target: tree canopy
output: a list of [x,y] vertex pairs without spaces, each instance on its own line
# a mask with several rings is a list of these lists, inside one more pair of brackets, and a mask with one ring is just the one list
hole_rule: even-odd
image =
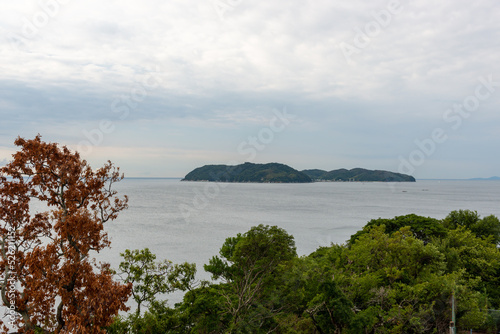
[[[41,332],[46,333],[103,333],[103,327],[109,325],[119,310],[127,310],[125,304],[130,294],[131,285],[116,282],[108,264],[99,264],[91,257],[92,251],[98,252],[111,244],[103,227],[106,222],[115,219],[120,211],[127,207],[127,197],[119,198],[111,186],[123,178],[111,162],[94,171],[78,154],[56,144],[43,142],[39,136],[29,141],[19,137],[14,143],[21,148],[13,156],[13,160],[0,170],[0,233],[1,237],[0,280],[2,304],[10,310],[5,324],[21,328],[27,333]],[[46,209],[34,212],[32,206],[36,201]]]

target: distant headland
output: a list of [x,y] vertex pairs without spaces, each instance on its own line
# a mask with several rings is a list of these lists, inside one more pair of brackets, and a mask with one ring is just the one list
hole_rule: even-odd
[[493,177],[485,178],[472,178],[468,180],[480,180],[489,181],[493,180],[496,181],[500,180],[500,177],[496,176],[491,176]]
[[322,182],[415,182],[415,178],[409,175],[381,170],[369,170],[361,168],[355,168],[350,170],[344,169],[340,169],[329,171],[314,169],[299,171],[287,165],[278,163],[257,164],[247,162],[239,165],[206,165],[195,169],[187,174],[182,181],[200,181],[223,182],[245,182],[268,183],[299,183]]
[[329,171],[315,169],[301,171],[310,177],[315,181],[342,181],[349,182],[347,181],[370,182],[415,182],[416,180],[413,176],[404,174],[381,170],[371,170],[360,168],[348,169],[340,169]]

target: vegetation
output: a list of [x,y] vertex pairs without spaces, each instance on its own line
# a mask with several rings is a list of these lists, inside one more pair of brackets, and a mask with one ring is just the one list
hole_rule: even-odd
[[[195,281],[196,268],[195,264],[184,263],[179,265],[167,260],[160,261],[156,261],[156,256],[147,248],[142,250],[126,251],[120,254],[124,260],[119,264],[120,271],[119,275],[124,282],[132,284],[132,296],[137,305],[135,312],[132,313],[125,317],[117,316],[112,325],[108,327],[108,333],[140,333],[144,332],[153,333],[162,333],[162,328],[176,328],[176,322],[171,320],[172,312],[166,305],[167,301],[157,299],[160,295],[178,290],[185,291],[194,289]],[[141,308],[144,303],[147,307],[147,311],[143,316],[141,313]]]
[[234,166],[222,165],[207,165],[195,169],[186,175],[183,181],[201,181],[224,182],[259,182],[282,183],[300,183],[318,181],[363,181],[400,182],[416,182],[412,176],[393,172],[378,170],[368,170],[360,168],[350,169],[352,170],[342,169],[334,170],[329,172],[317,169],[298,171],[286,165],[277,163],[259,164],[247,163]]
[[[103,230],[103,224],[116,218],[118,213],[127,207],[127,198],[119,199],[111,186],[122,178],[110,162],[95,172],[77,153],[70,152],[67,148],[43,142],[39,135],[34,140],[16,139],[15,144],[21,148],[13,157],[12,161],[0,170],[0,283],[2,304],[10,310],[3,320],[3,333],[8,331],[7,324],[15,328],[23,328],[22,333],[103,333],[103,327],[109,325],[118,311],[127,309],[125,304],[130,295],[131,285],[116,282],[108,264],[99,265],[91,257],[92,251],[98,252],[111,244]],[[31,205],[34,201],[46,207],[46,212],[33,212]]]
[[[252,228],[243,235],[239,234],[234,238],[227,238],[220,251],[221,257],[214,256],[206,266],[205,270],[211,273],[214,280],[222,279],[222,288],[217,291],[223,297],[224,303],[218,306],[223,313],[228,315],[229,322],[223,327],[218,329],[226,329],[233,332],[245,329],[250,331],[272,321],[274,315],[280,313],[282,306],[278,298],[279,294],[275,286],[275,277],[279,276],[283,266],[297,256],[293,237],[289,235],[282,229],[275,226],[271,227],[261,225]],[[255,305],[260,305],[257,310]]]
[[277,163],[257,164],[247,162],[236,166],[218,165],[208,165],[197,168],[186,175],[183,181],[203,181],[226,182],[248,182],[271,183],[299,183],[312,182],[311,178],[303,173],[296,170],[286,165]]
[[156,298],[158,294],[164,294],[179,290],[185,291],[190,289],[196,273],[196,268],[194,264],[184,263],[179,265],[167,260],[160,261],[156,261],[156,256],[147,248],[142,250],[126,251],[120,254],[125,260],[119,266],[121,272],[119,276],[124,276],[123,281],[132,284],[132,296],[137,305],[136,314],[141,315],[141,305],[144,303],[152,304],[159,301]]
[[309,256],[297,257],[293,237],[280,227],[259,225],[242,234],[227,238],[221,248],[218,256],[214,256],[204,268],[212,275],[212,280],[189,290],[182,301],[172,308],[161,302],[153,303],[144,314],[129,318],[132,325],[121,331],[119,320],[110,329],[111,333],[371,333],[448,333],[452,314],[451,299],[453,295],[456,303],[455,313],[458,328],[464,330],[472,329],[494,333],[500,328],[499,318],[490,310],[500,308],[500,252],[495,239],[500,223],[493,215],[482,219],[473,211],[461,210],[452,212],[442,220],[410,214],[389,219],[373,219],[345,244],[319,248]]
[[304,170],[302,172],[308,175],[312,179],[316,181],[363,181],[367,182],[371,181],[390,182],[415,182],[415,178],[409,175],[380,170],[370,170],[359,168],[355,168],[350,170],[342,169],[333,170],[328,172],[323,170],[316,169]]

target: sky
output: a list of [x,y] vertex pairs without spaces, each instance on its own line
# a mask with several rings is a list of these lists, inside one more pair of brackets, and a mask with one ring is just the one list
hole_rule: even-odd
[[17,149],[12,142],[19,136],[28,139],[40,134],[43,141],[59,143],[79,152],[95,169],[110,160],[129,177],[183,177],[194,168],[208,164],[224,164],[281,162],[300,170],[316,168],[327,170],[358,167],[402,172],[423,179],[464,178],[500,176],[500,3],[496,0],[441,0],[307,1],[285,0],[264,1],[230,0],[136,1],[19,0],[3,2],[0,21],[0,165],[7,163]]

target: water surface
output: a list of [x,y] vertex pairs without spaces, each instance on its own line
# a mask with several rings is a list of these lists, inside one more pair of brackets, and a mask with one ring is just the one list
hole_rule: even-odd
[[129,195],[129,209],[121,213],[117,220],[107,224],[107,230],[112,240],[112,249],[102,253],[102,257],[113,264],[119,263],[118,253],[127,248],[136,249],[148,247],[161,258],[167,258],[175,262],[190,261],[201,265],[217,254],[225,238],[247,231],[251,227],[259,224],[276,225],[283,228],[295,237],[298,255],[309,254],[320,246],[344,242],[372,218],[389,218],[412,213],[441,219],[453,210],[466,209],[475,210],[482,216],[493,214],[500,217],[500,181],[448,181],[428,180],[411,183],[351,182],[334,182],[299,184],[218,183],[198,182],[182,182],[178,179],[124,179],[116,188],[120,193]]

